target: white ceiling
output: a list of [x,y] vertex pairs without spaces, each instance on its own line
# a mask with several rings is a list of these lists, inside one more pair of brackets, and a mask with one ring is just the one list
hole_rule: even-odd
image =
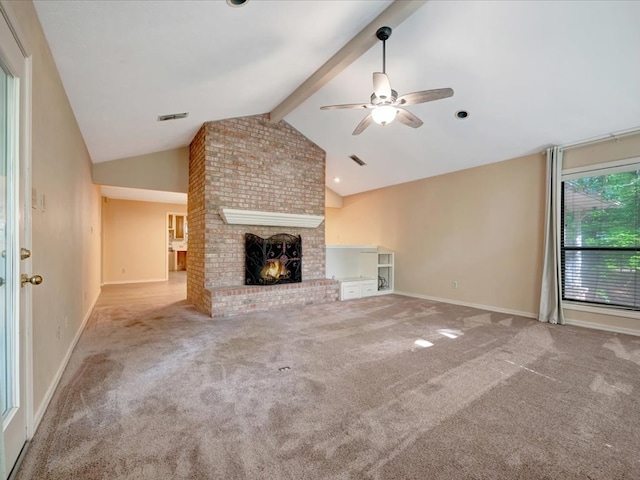
[[[369,101],[372,72],[381,70],[381,44],[376,45],[284,119],[327,151],[327,185],[345,195],[525,155],[548,147],[640,127],[640,2],[593,1],[539,2],[430,1],[397,27],[387,43],[387,70],[393,88],[401,94],[424,89],[452,87],[455,97],[407,108],[424,120],[424,126],[415,130],[395,122],[385,127],[373,125],[357,138],[350,134],[366,112],[356,110],[319,111],[321,105]],[[223,1],[46,1],[34,2],[72,106],[94,163],[186,146],[204,121],[269,112],[389,5],[391,1],[251,0],[242,8],[231,8]],[[188,119],[161,123],[155,121],[159,114],[189,112]],[[456,120],[454,112],[463,109],[471,113],[467,120]],[[347,157],[356,154],[368,164],[360,168]]]

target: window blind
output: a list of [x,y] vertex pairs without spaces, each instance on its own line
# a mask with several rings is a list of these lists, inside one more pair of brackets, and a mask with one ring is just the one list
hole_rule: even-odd
[[640,170],[624,171],[615,170],[604,174],[600,172],[579,178],[573,178],[562,182],[562,233],[561,254],[563,299],[594,304],[607,305],[636,310],[640,309]]

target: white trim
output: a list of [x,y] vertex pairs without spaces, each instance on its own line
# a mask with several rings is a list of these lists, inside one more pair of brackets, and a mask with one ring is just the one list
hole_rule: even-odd
[[153,279],[137,280],[115,281],[107,281],[102,284],[103,285],[111,285],[130,284],[147,283],[164,282],[168,280],[165,278],[161,278],[159,279]]
[[562,181],[580,178],[597,174],[603,175],[605,174],[625,172],[640,169],[640,157],[634,157],[613,161],[600,163],[567,169],[562,172]]
[[0,13],[4,16],[9,27],[21,51],[23,57],[26,59],[31,57],[31,50],[18,20],[12,9],[10,0],[0,0]]
[[537,320],[539,314],[535,313],[514,310],[498,307],[485,305],[437,297],[405,292],[403,292],[396,290],[395,294],[416,298],[445,303],[476,308],[501,313],[503,313],[520,316]]
[[[22,172],[25,178],[22,178],[24,191],[23,206],[24,210],[23,221],[24,247],[32,249],[32,220],[33,216],[31,199],[32,183],[32,86],[33,71],[32,57],[25,58],[25,77],[23,83],[25,91],[25,100],[23,125],[24,129],[23,159]],[[32,289],[26,291],[25,308],[25,368],[26,396],[25,402],[26,410],[27,442],[35,435],[34,419],[34,404],[33,387],[34,383],[33,336],[33,312]],[[32,263],[29,259],[24,265],[31,270]]]
[[[513,310],[509,309],[466,302],[418,294],[396,291],[394,294],[451,304],[465,306],[503,313],[511,314],[529,318],[537,319],[538,315],[533,313]],[[640,336],[640,329],[633,329],[584,321],[565,318],[565,325],[569,325],[593,329],[615,333],[630,334],[628,335]],[[580,305],[580,310],[587,311],[591,311],[596,310],[592,307],[584,307]],[[575,305],[571,303],[571,307],[567,306],[566,309],[570,309]],[[602,313],[601,308],[595,313]],[[629,316],[627,315],[619,315],[622,316]]]
[[590,139],[569,143],[561,146],[564,150],[583,147],[589,145],[613,140],[617,140],[624,137],[640,133],[640,127],[637,127],[629,129],[604,135]]
[[222,208],[219,213],[223,220],[228,224],[272,226],[298,227],[307,228],[317,228],[324,219],[324,216],[320,215],[293,214],[270,212],[230,209],[228,208]]
[[36,431],[46,411],[58,385],[75,347],[80,337],[83,332],[96,304],[101,292],[98,293],[91,304],[65,355],[62,362],[45,394],[38,411],[34,413],[33,422],[33,432]]
[[378,247],[377,245],[355,245],[349,244],[351,245],[332,244],[328,244],[324,247],[329,248],[351,248],[358,249],[373,250],[377,251]]
[[629,334],[629,335],[640,336],[640,329],[630,329],[628,328],[589,322],[578,320],[574,320],[565,318],[565,325],[569,325],[598,330],[616,333]]
[[565,310],[569,310],[580,311],[597,314],[629,318],[640,320],[640,312],[636,311],[620,309],[610,308],[606,306],[586,305],[568,301],[564,301],[563,303]]

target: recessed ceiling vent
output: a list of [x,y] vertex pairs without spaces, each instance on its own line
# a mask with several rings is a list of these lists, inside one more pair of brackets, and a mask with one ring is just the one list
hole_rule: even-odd
[[247,0],[226,0],[227,4],[232,7],[240,7],[244,5],[249,1]]
[[354,154],[349,157],[350,158],[356,163],[360,166],[365,166],[366,164],[366,163]]
[[162,115],[158,116],[158,121],[161,122],[170,120],[174,120],[186,118],[188,116],[188,112],[183,112],[185,113],[181,113]]

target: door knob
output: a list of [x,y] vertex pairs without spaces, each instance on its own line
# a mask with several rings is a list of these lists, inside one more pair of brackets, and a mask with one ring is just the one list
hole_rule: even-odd
[[40,275],[34,275],[30,277],[26,274],[22,274],[21,277],[21,287],[25,287],[23,286],[27,283],[29,283],[33,285],[40,285],[43,281],[43,277]]

